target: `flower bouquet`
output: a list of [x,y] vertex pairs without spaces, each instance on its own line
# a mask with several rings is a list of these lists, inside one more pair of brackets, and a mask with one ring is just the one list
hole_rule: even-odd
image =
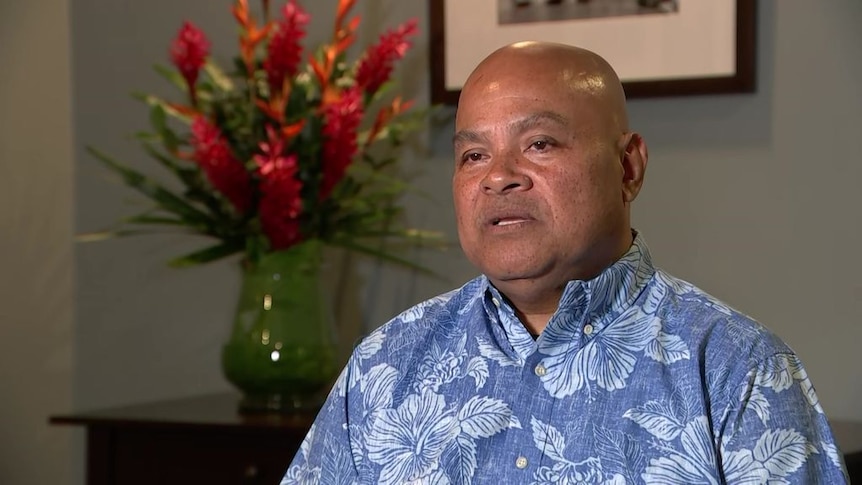
[[347,18],[356,0],[339,0],[331,40],[306,57],[302,45],[310,17],[296,0],[284,2],[275,18],[271,18],[269,0],[262,0],[263,19],[255,19],[246,0],[236,0],[231,10],[239,26],[239,53],[231,70],[223,70],[210,58],[210,43],[202,31],[185,21],[169,51],[174,69],[157,66],[156,71],[182,91],[182,101],[173,101],[146,94],[136,95],[149,106],[152,131],[138,135],[145,151],[179,181],[179,192],[93,148],[87,149],[132,187],[155,203],[150,210],[123,220],[120,228],[101,235],[125,235],[154,230],[180,230],[207,236],[215,243],[170,261],[173,266],[190,266],[241,253],[245,276],[232,335],[222,354],[225,376],[260,406],[271,409],[302,406],[303,396],[324,388],[336,372],[335,351],[327,316],[328,309],[317,293],[322,245],[338,246],[416,268],[409,260],[380,249],[383,243],[434,241],[436,234],[399,226],[400,198],[410,186],[397,175],[398,148],[405,136],[421,126],[427,113],[410,110],[412,103],[390,93],[394,84],[390,79],[394,63],[404,57],[417,30],[415,19],[381,35],[379,41],[350,61],[347,52],[355,41],[359,17]]

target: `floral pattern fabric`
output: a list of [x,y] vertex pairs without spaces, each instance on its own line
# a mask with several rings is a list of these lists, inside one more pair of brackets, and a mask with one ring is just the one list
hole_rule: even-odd
[[779,339],[759,324],[696,288],[653,267],[644,239],[638,235],[628,254],[591,281],[571,281],[544,332],[535,340],[517,319],[513,309],[484,276],[409,309],[365,338],[355,350],[283,479],[281,484],[579,484],[602,485],[643,484],[849,484],[839,451],[813,387],[798,357]]

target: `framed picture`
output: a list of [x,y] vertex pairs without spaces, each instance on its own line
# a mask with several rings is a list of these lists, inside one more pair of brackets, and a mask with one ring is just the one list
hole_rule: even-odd
[[463,83],[473,68],[491,51],[510,43],[527,40],[543,40],[575,45],[591,50],[603,56],[617,70],[629,98],[751,92],[755,91],[756,0],[429,0],[431,41],[430,56],[432,103],[456,104]]

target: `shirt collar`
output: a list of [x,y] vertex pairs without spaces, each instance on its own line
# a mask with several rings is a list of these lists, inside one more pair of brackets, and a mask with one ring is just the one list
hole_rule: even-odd
[[634,240],[628,251],[617,261],[593,279],[585,281],[573,280],[568,283],[561,299],[559,311],[563,309],[583,312],[594,328],[599,329],[609,323],[632,304],[651,278],[655,272],[647,245],[640,235],[634,231]]
[[[647,245],[642,236],[633,230],[634,240],[628,251],[617,261],[591,280],[573,280],[567,283],[560,301],[559,307],[549,322],[549,326],[556,324],[557,316],[563,312],[567,313],[566,322],[576,321],[591,324],[594,330],[593,335],[602,329],[633,303],[655,272]],[[490,282],[487,277],[483,277],[484,281],[483,298],[485,311],[494,323],[498,322],[502,326],[508,340],[516,352],[525,358],[536,349],[536,343],[516,316],[514,309],[508,301]]]

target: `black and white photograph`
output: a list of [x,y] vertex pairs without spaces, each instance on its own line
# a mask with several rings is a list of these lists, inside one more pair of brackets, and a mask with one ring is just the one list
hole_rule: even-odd
[[543,22],[563,20],[586,19],[640,15],[673,14],[679,11],[679,0],[498,0],[498,21],[500,25],[536,22]]
[[478,62],[482,55],[508,43],[526,39],[578,45],[598,53],[614,64],[630,98],[716,93],[750,92],[755,86],[755,2],[749,0],[430,0],[431,28],[436,40],[431,47],[432,97],[434,101],[454,104],[470,66]]

